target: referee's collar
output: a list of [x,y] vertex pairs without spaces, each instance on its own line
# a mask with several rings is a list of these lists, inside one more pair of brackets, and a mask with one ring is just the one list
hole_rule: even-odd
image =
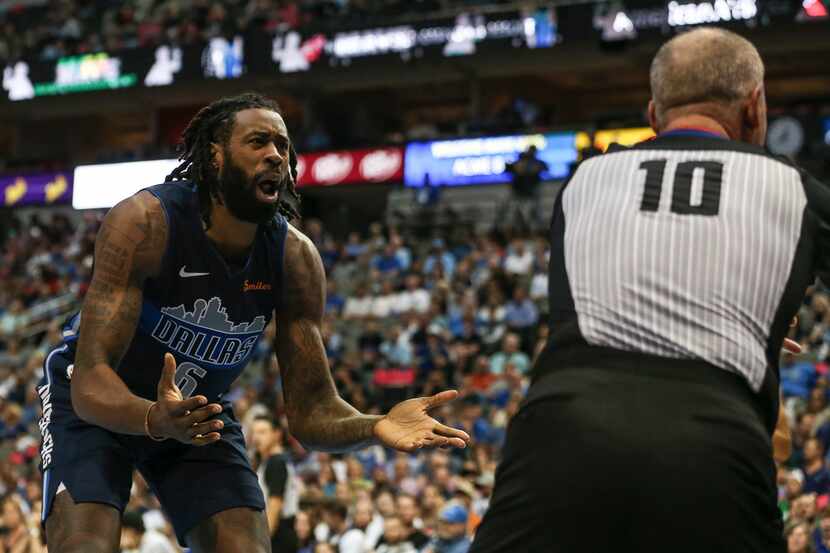
[[659,137],[678,136],[685,136],[707,138],[728,139],[728,136],[707,129],[692,127],[681,127],[658,134]]

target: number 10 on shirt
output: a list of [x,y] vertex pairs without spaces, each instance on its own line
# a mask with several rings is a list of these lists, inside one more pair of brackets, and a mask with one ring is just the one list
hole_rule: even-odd
[[[682,215],[717,216],[719,211],[723,170],[723,163],[716,161],[687,161],[678,163],[675,168],[670,211]],[[668,160],[659,159],[641,162],[639,169],[645,171],[645,179],[643,195],[639,211],[650,212],[658,212]],[[692,195],[696,176],[698,180],[697,194]]]

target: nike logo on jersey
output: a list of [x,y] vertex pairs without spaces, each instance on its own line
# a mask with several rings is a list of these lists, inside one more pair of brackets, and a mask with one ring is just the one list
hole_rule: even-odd
[[182,278],[186,278],[211,275],[209,272],[186,272],[186,266],[182,266],[179,272],[179,276]]

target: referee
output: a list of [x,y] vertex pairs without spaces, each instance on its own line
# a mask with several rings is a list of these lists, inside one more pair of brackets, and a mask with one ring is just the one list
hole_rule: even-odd
[[551,340],[534,368],[534,379],[523,407],[512,421],[491,504],[470,553],[582,553],[586,552],[697,553],[785,552],[780,514],[777,507],[771,439],[779,411],[778,359],[786,331],[807,287],[818,275],[830,283],[830,189],[785,160],[765,151],[766,111],[761,57],[750,42],[730,32],[706,27],[676,36],[659,50],[651,66],[649,120],[658,137],[630,148],[616,147],[581,164],[557,198],[552,219],[550,275]]

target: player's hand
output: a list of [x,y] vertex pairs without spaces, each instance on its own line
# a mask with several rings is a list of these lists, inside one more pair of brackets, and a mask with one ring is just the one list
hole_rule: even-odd
[[201,446],[216,442],[222,437],[219,432],[225,424],[220,420],[207,420],[222,412],[222,406],[214,403],[209,405],[205,395],[198,395],[185,399],[175,382],[176,361],[172,354],[166,353],[164,357],[164,365],[157,389],[157,405],[151,410],[149,425],[150,430],[155,437],[171,438],[184,443]]
[[451,390],[442,392],[432,396],[412,399],[400,403],[393,407],[388,414],[375,424],[374,431],[375,437],[384,445],[403,451],[410,452],[425,447],[436,447],[449,446],[464,448],[470,443],[470,437],[466,432],[443,425],[429,415],[429,411],[453,400],[458,396],[458,391]]

